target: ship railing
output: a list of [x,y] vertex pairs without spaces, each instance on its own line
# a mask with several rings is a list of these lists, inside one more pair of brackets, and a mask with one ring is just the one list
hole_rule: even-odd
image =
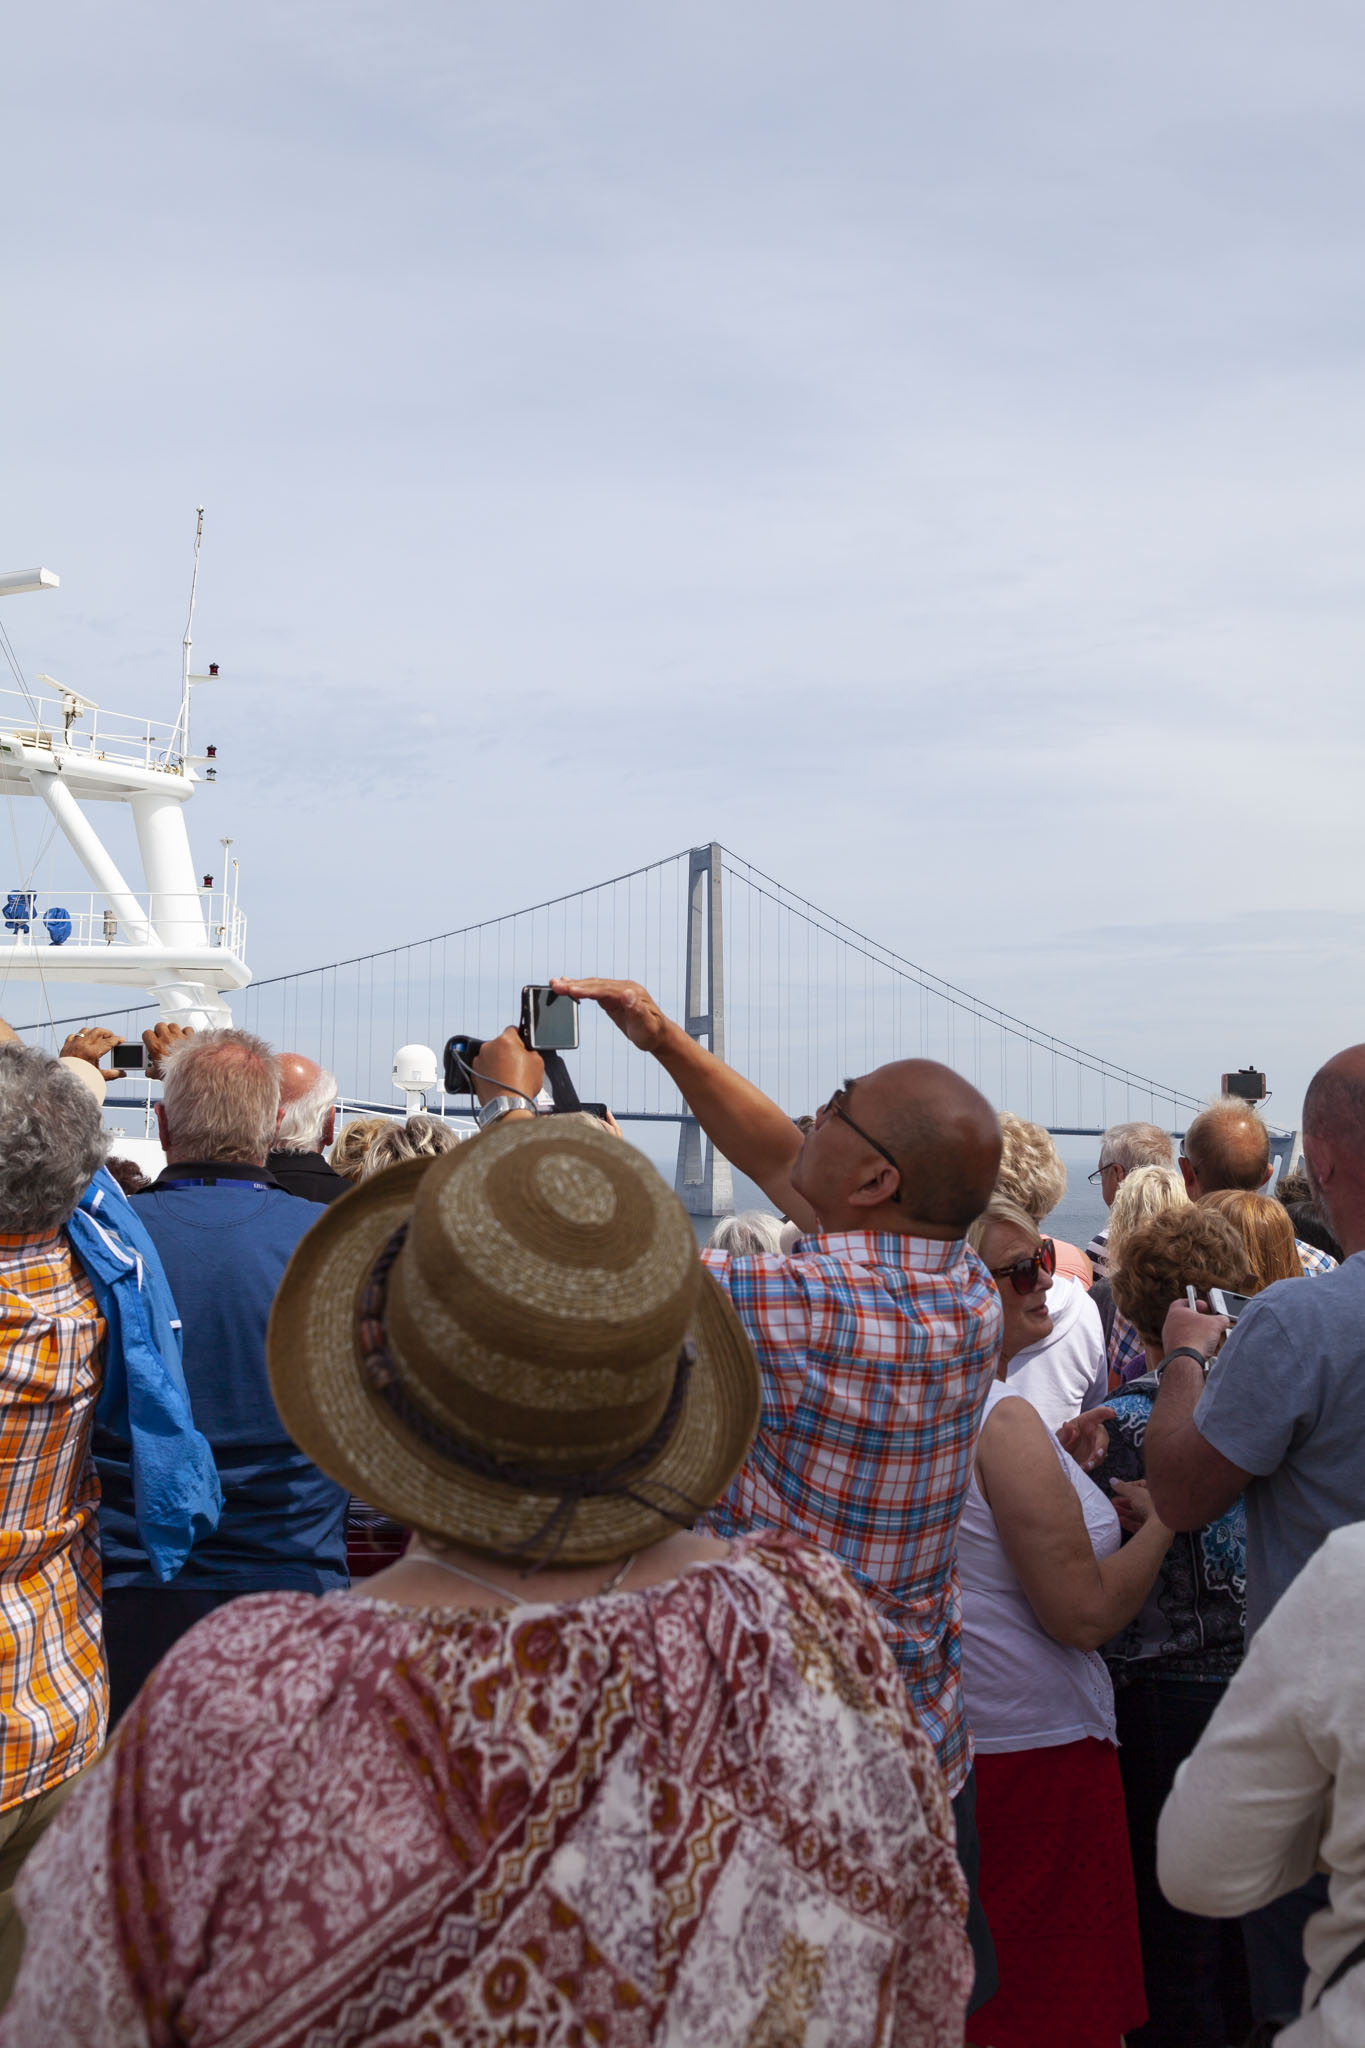
[[111,953],[133,946],[171,947],[187,942],[188,932],[202,917],[205,938],[193,940],[244,957],[247,916],[224,890],[199,889],[187,896],[171,891],[131,894],[127,900],[140,914],[141,924],[130,929],[105,896],[99,892],[41,891],[19,885],[7,890],[0,886],[0,959],[22,950],[59,954],[63,946],[107,947]]
[[183,775],[186,767],[177,726],[110,711],[68,697],[0,690],[0,739],[11,739],[38,751],[93,762],[102,761]]

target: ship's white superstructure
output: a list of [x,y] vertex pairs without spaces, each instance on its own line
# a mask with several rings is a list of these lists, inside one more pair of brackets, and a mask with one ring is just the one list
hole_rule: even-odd
[[[189,668],[194,596],[192,588],[178,718],[165,725],[105,711],[76,691],[42,675],[37,690],[0,691],[0,796],[36,798],[45,806],[94,885],[90,893],[44,890],[25,882],[10,888],[0,906],[0,977],[56,984],[105,985],[149,991],[167,1018],[200,1028],[232,1023],[224,992],[246,986],[245,923],[233,887],[214,890],[193,865],[184,809],[211,758],[190,755],[190,705],[193,686],[217,675],[193,676]],[[142,870],[139,884],[126,878],[85,807],[103,803],[126,804],[132,815]],[[40,569],[0,577],[0,596],[55,588],[59,579]]]

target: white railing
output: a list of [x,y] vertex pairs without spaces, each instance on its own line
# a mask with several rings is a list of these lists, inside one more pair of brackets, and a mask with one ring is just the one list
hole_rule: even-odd
[[177,726],[107,711],[49,694],[34,694],[32,698],[17,691],[0,691],[0,735],[46,753],[74,755],[86,761],[106,761],[184,775],[185,763]]
[[186,920],[203,916],[207,944],[244,957],[246,917],[225,891],[199,890],[189,900],[171,892],[133,895],[132,900],[147,921],[147,932],[129,935],[103,895],[97,892],[41,891],[19,887],[0,890],[0,955],[18,948],[57,952],[66,944],[122,950],[137,944],[162,946],[182,942]]

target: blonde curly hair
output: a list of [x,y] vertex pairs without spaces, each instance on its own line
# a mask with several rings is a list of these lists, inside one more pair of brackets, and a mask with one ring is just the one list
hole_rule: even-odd
[[1018,1204],[1039,1225],[1066,1195],[1068,1174],[1050,1134],[1042,1127],[1006,1111],[999,1114],[1002,1142],[1002,1156],[994,1194]]
[[361,1167],[372,1142],[394,1119],[383,1115],[371,1115],[356,1118],[345,1124],[336,1139],[328,1155],[329,1162],[335,1171],[348,1181],[357,1182],[361,1176]]
[[1131,1171],[1120,1185],[1109,1213],[1107,1256],[1109,1267],[1114,1268],[1121,1260],[1124,1241],[1138,1225],[1150,1217],[1172,1209],[1190,1206],[1190,1199],[1179,1171],[1173,1166],[1148,1165]]
[[1242,1237],[1230,1218],[1201,1204],[1187,1204],[1150,1217],[1136,1225],[1125,1242],[1122,1263],[1109,1273],[1113,1300],[1120,1313],[1133,1323],[1145,1345],[1160,1347],[1166,1313],[1192,1283],[1202,1299],[1211,1287],[1248,1292],[1253,1282]]

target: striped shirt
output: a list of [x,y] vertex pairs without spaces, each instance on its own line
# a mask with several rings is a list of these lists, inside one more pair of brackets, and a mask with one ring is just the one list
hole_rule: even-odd
[[998,1358],[1001,1318],[998,1294],[980,1261],[963,1241],[941,1242],[892,1233],[844,1232],[802,1237],[790,1256],[702,1254],[705,1265],[726,1288],[757,1353],[762,1379],[762,1418],[746,1464],[707,1521],[722,1536],[765,1525],[796,1531],[838,1556],[875,1606],[922,1724],[934,1744],[951,1793],[960,1791],[971,1765],[971,1745],[960,1694],[961,1606],[956,1564],[956,1532],[967,1491],[979,1421]]
[[63,1783],[96,1756],[104,1741],[108,1697],[102,1656],[100,1556],[97,1523],[98,1481],[89,1454],[95,1404],[101,1383],[105,1326],[91,1289],[62,1234],[0,1237],[0,1812]]

